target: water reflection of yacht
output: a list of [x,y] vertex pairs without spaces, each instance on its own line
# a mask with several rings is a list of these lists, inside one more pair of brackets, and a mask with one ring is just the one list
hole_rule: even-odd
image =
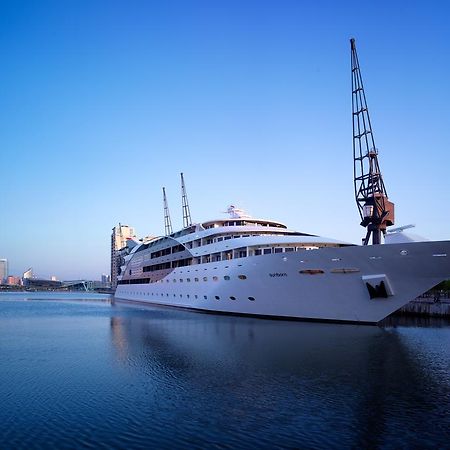
[[[405,445],[405,433],[418,432],[413,442],[419,442],[428,432],[426,422],[418,411],[427,410],[427,418],[439,416],[439,397],[444,387],[439,388],[427,359],[418,358],[399,331],[374,327],[262,320],[211,315],[198,315],[149,307],[141,310],[119,308],[110,323],[114,347],[123,366],[132,371],[134,380],[141,374],[162,402],[168,396],[177,400],[173,406],[177,411],[192,407],[183,435],[192,432],[191,423],[207,417],[221,425],[239,422],[233,430],[244,441],[249,438],[242,429],[253,419],[252,426],[276,422],[276,434],[262,437],[292,447],[318,439],[318,447],[379,447],[398,438]],[[346,431],[342,434],[332,430],[335,426]],[[337,436],[347,441],[333,441]]]

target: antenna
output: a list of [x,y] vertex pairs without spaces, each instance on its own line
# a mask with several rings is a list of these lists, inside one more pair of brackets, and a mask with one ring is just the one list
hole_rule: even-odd
[[168,206],[165,188],[163,187],[162,189],[163,193],[164,213],[165,234],[167,236],[173,233],[172,227],[169,209]]
[[183,223],[183,228],[185,228],[191,225],[192,223],[191,219],[189,206],[185,186],[183,173],[181,173],[181,181],[182,197],[182,201]]
[[355,198],[362,221],[360,225],[367,228],[367,233],[362,244],[367,245],[372,235],[372,244],[381,244],[381,233],[386,234],[386,227],[394,224],[394,204],[388,200],[388,195],[383,180],[378,161],[378,151],[375,145],[362,79],[355,43],[355,39],[350,39],[351,49],[352,95],[353,148],[354,166],[354,180]]

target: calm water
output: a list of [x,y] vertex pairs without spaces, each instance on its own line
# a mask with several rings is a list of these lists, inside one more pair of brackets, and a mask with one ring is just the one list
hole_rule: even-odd
[[110,304],[107,296],[82,294],[0,294],[0,448],[223,448],[450,448],[450,323],[439,323],[379,327],[288,322],[207,315],[168,309],[131,307]]

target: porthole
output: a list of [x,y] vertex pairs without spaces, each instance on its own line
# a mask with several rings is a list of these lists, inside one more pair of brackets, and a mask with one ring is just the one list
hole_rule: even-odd
[[179,279],[180,284],[182,281],[183,283],[183,279]]
[[187,294],[187,298],[190,298],[190,296],[191,295]]
[[176,294],[173,294],[174,297],[176,297]]
[[216,276],[214,276],[213,279],[213,281],[218,281],[218,277]]
[[245,275],[239,275],[238,278],[242,280],[248,279],[247,278],[247,276]]
[[186,281],[189,282],[192,280],[189,278],[187,278]]
[[220,298],[220,297],[216,295],[215,298],[217,300],[221,299]]
[[197,282],[199,281],[199,278],[195,278],[194,281]]
[[205,294],[204,297],[205,301],[207,298],[207,296]]
[[236,300],[236,297],[232,296],[228,297],[231,299],[229,300]]
[[179,294],[180,298],[182,298],[182,294]]
[[173,279],[174,284],[176,281],[176,279]]
[[203,277],[203,281],[207,282],[205,281],[207,281],[207,277]]
[[249,298],[248,296],[248,300],[253,301],[255,301],[255,298],[250,296]]
[[195,297],[196,300],[198,297],[197,293],[194,297]]
[[225,277],[224,275],[224,280],[228,280],[226,281],[230,280],[230,278],[227,274]]

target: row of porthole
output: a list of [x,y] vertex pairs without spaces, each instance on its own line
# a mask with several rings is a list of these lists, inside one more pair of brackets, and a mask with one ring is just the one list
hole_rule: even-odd
[[[238,275],[238,279],[242,280],[246,280],[248,276],[240,274],[242,275]],[[230,276],[226,275],[222,278],[227,281],[229,281],[230,280]],[[219,281],[219,277],[213,275],[212,280],[215,281]],[[164,280],[157,280],[155,281],[151,280],[151,283],[158,282],[164,282]],[[206,276],[202,278],[204,282],[208,281],[208,276],[207,278]],[[194,278],[194,282],[199,282],[200,280],[198,277]],[[191,282],[191,278],[186,278],[186,282]],[[172,279],[172,282],[176,283],[177,279],[173,278],[175,279]],[[178,282],[182,282],[185,280],[180,278]],[[168,283],[171,281],[168,279],[166,279],[166,282]]]
[[[160,294],[140,292],[131,292],[127,291],[129,292],[125,292],[125,294],[137,295],[148,296],[156,296],[161,295],[159,296],[164,297],[163,293]],[[249,296],[247,299],[251,301],[256,301],[255,297]],[[229,299],[234,301],[238,299],[234,296],[230,296]],[[216,300],[220,300],[220,296],[215,295],[214,297]],[[206,300],[208,299],[208,298],[207,294],[202,297]],[[193,298],[198,299],[199,297],[196,293]],[[190,294],[186,294],[186,298],[190,298]],[[179,294],[179,297],[182,298],[184,294]],[[168,293],[166,293],[166,297],[170,297]],[[177,297],[177,294],[173,294],[173,297]]]

